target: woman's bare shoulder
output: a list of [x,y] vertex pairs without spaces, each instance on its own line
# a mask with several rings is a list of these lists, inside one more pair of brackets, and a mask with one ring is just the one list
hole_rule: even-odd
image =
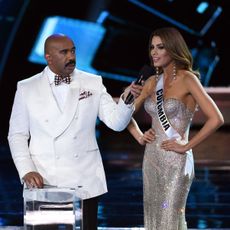
[[152,91],[155,89],[156,83],[156,76],[152,75],[154,76],[149,77],[146,81],[144,87],[144,88],[147,92]]

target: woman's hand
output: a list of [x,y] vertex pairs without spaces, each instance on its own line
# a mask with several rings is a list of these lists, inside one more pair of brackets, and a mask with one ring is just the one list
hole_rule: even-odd
[[185,154],[186,150],[187,152],[186,145],[183,141],[180,142],[174,139],[170,139],[172,140],[167,140],[162,142],[161,147],[163,149],[167,151],[173,151],[181,154]]
[[138,138],[138,140],[139,144],[144,145],[147,143],[151,143],[156,139],[155,132],[151,127],[149,130],[145,131],[143,135]]

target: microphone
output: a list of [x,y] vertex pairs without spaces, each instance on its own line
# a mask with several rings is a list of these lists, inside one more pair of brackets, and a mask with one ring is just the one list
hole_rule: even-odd
[[[139,76],[134,83],[134,84],[141,85],[142,85],[142,81],[145,81],[146,80],[151,76],[155,74],[155,69],[152,67],[148,65],[144,65],[141,69],[139,73]],[[133,103],[134,99],[134,97],[131,93],[130,91],[125,100],[125,104],[129,104]]]

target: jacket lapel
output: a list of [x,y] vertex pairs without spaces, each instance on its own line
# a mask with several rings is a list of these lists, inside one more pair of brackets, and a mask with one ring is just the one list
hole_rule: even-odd
[[48,78],[45,74],[42,74],[41,78],[40,87],[41,97],[43,97],[42,102],[42,108],[44,111],[44,116],[46,121],[45,126],[47,127],[47,131],[51,136],[56,137],[62,134],[69,125],[76,114],[78,105],[80,88],[80,77],[79,77],[75,75],[71,83],[70,84],[70,89],[68,93],[64,109],[65,110],[61,111],[56,100],[54,95],[53,94]]
[[39,92],[40,90],[40,95],[43,99],[42,100],[42,104],[43,108],[48,115],[49,113],[52,118],[55,114],[55,116],[59,116],[61,114],[61,110],[60,110],[57,102],[53,94],[51,87],[49,83],[48,76],[43,73],[41,76],[40,87]]
[[80,87],[80,80],[78,77],[77,79],[73,79],[73,80],[70,84],[70,89],[67,96],[63,112],[61,114],[57,119],[55,123],[54,134],[55,138],[56,137],[62,134],[70,124],[71,122],[74,118],[74,116],[76,116],[78,108],[79,97]]

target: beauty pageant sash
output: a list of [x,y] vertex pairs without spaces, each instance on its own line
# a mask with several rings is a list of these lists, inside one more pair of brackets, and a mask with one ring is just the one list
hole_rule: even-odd
[[157,83],[156,90],[156,94],[157,110],[159,121],[161,125],[167,136],[171,139],[173,138],[174,139],[181,138],[181,137],[177,131],[171,126],[170,122],[169,122],[164,110],[163,103],[163,75],[160,75]]
[[[165,113],[163,103],[164,100],[163,95],[163,75],[162,73],[159,77],[159,79],[156,86],[156,94],[157,112],[159,121],[162,127],[162,128],[169,139],[176,139],[178,142],[183,143],[184,143],[181,136],[180,135],[172,126],[169,121]],[[188,150],[186,153],[185,176],[186,175],[188,174],[190,177],[194,171],[194,162],[193,157],[192,150]]]

